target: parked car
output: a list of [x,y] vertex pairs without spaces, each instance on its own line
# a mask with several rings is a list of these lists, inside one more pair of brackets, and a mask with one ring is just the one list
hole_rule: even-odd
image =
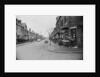
[[44,43],[48,43],[47,39],[46,41],[45,39]]
[[37,39],[38,42],[42,41],[40,40],[42,39]]

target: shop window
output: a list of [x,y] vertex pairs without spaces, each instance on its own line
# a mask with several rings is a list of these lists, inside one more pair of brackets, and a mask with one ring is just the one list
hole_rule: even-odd
[[69,36],[68,35],[67,33],[65,36],[66,41],[67,40]]

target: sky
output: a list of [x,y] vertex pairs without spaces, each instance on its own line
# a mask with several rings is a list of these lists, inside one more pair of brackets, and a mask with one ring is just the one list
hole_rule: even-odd
[[23,22],[21,23],[26,23],[27,25],[28,31],[30,27],[32,31],[33,29],[33,31],[42,35],[46,37],[48,37],[48,33],[49,33],[54,30],[52,29],[55,28],[56,24],[56,17],[58,16],[52,15],[19,15],[15,17],[19,19]]

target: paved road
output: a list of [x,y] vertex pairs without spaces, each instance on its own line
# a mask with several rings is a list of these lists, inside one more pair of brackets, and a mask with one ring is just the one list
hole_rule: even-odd
[[[20,46],[17,46],[16,51],[16,56],[17,60],[82,60],[83,54],[83,53],[79,52],[81,53],[76,52],[74,53],[68,52],[70,53],[58,53],[52,52],[48,50],[48,44],[44,43],[44,41],[40,41],[42,42],[34,42]],[[68,51],[67,49],[66,51]]]

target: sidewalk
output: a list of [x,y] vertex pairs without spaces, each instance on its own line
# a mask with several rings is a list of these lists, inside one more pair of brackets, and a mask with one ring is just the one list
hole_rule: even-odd
[[25,45],[32,43],[33,42],[26,42],[24,43],[16,44],[16,48],[17,47]]
[[52,42],[51,41],[51,46],[49,42],[48,44],[48,48],[47,46],[48,51],[59,53],[60,53],[73,52],[71,53],[76,52],[81,52],[82,54],[83,50],[84,49],[80,49],[73,47],[74,48],[69,48],[62,45],[60,46]]

